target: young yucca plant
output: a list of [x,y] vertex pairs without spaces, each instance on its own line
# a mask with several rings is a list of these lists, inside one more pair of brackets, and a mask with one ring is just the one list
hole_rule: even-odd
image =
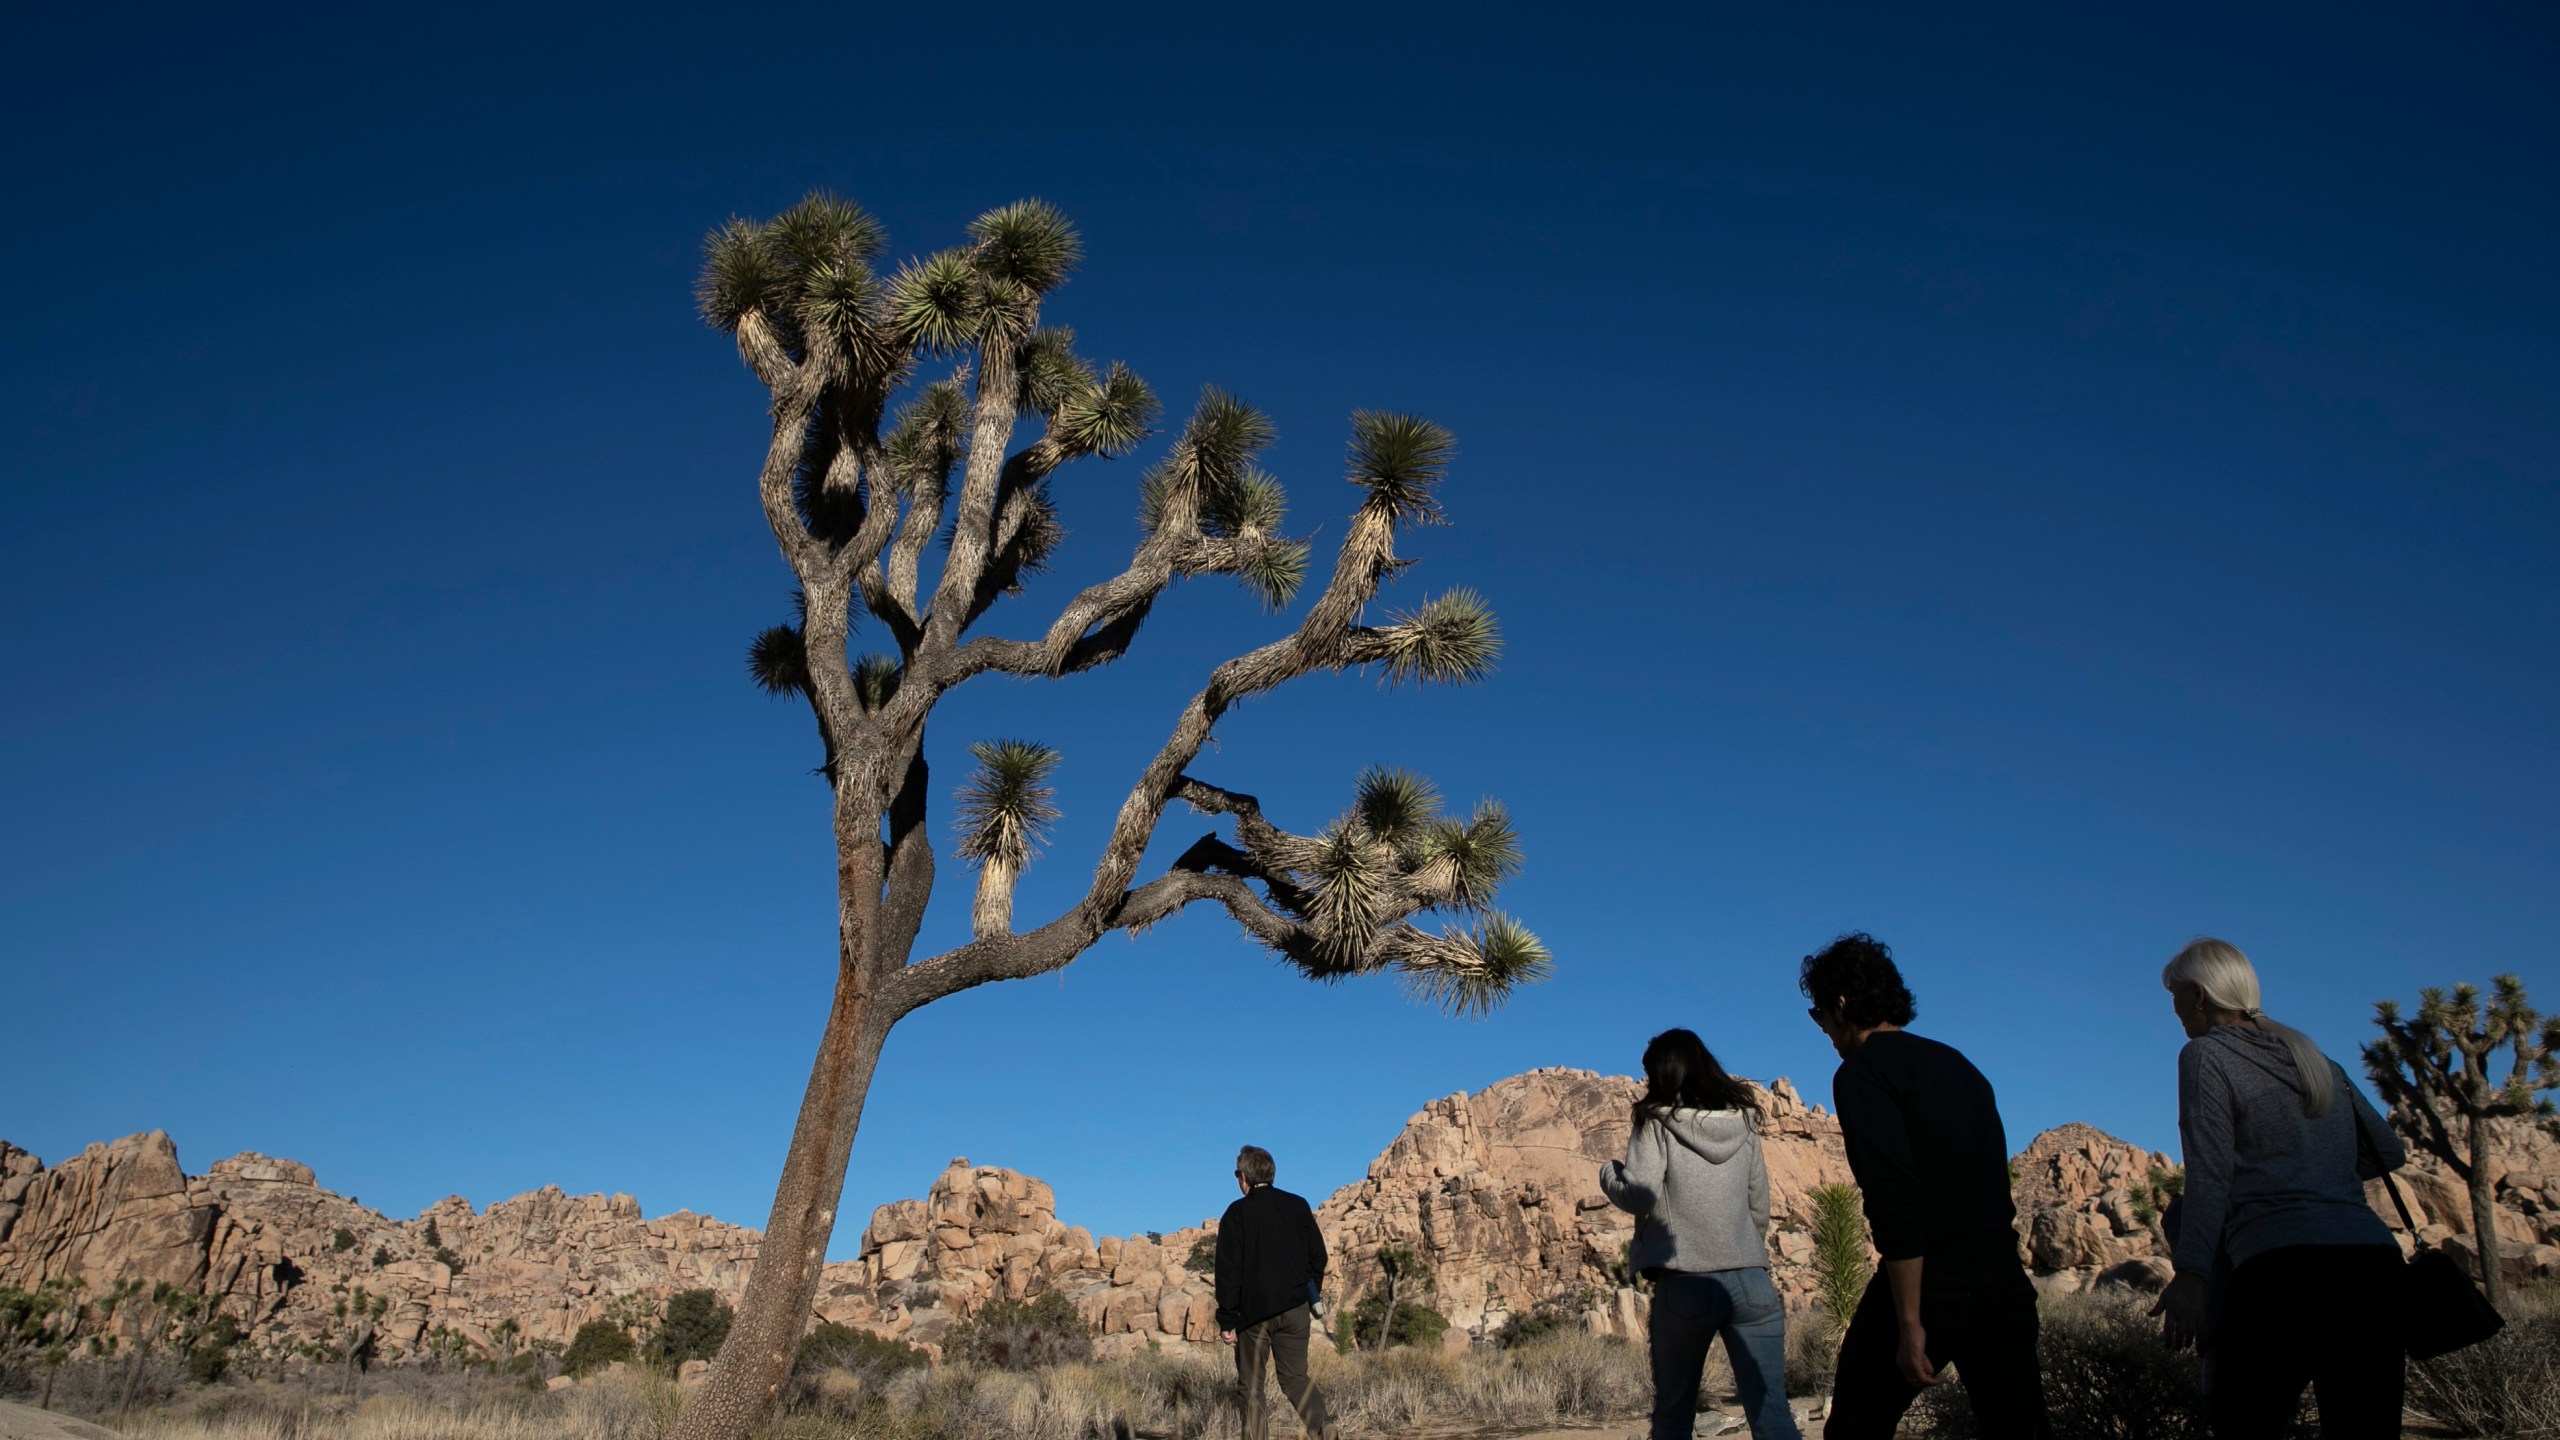
[[[917,1008],[976,985],[1057,971],[1111,931],[1136,932],[1198,901],[1218,905],[1258,943],[1311,978],[1388,974],[1456,1014],[1482,1013],[1549,968],[1546,947],[1492,902],[1519,864],[1519,839],[1498,803],[1452,817],[1427,780],[1372,768],[1333,820],[1296,834],[1268,820],[1256,798],[1193,773],[1220,718],[1239,701],[1314,672],[1371,669],[1392,683],[1468,683],[1489,674],[1502,645],[1491,610],[1475,592],[1455,589],[1372,626],[1363,611],[1400,569],[1399,530],[1444,519],[1440,490],[1455,450],[1449,432],[1420,417],[1362,410],[1351,417],[1345,478],[1360,492],[1329,574],[1291,626],[1213,669],[1127,792],[1081,896],[1027,929],[1014,923],[1016,886],[1051,835],[1058,752],[1028,739],[981,742],[956,806],[957,852],[978,871],[969,941],[934,955],[915,954],[935,875],[926,738],[933,707],[954,688],[988,673],[1062,679],[1116,661],[1176,579],[1229,575],[1273,611],[1289,610],[1311,577],[1312,547],[1288,533],[1284,485],[1256,463],[1275,437],[1267,416],[1212,387],[1130,488],[1141,532],[1125,568],[1080,590],[1031,634],[980,633],[980,623],[1046,565],[1064,529],[1049,480],[1070,461],[1126,456],[1155,434],[1162,406],[1126,366],[1089,362],[1041,309],[1084,259],[1076,231],[1052,205],[1026,200],[981,215],[961,245],[879,272],[883,231],[853,202],[821,192],[769,221],[733,220],[710,235],[696,297],[769,393],[772,428],[757,483],[765,517],[798,586],[793,619],[754,636],[746,660],[755,684],[808,705],[821,745],[839,863],[837,985],[756,1264],[714,1374],[685,1404],[677,1440],[745,1437],[769,1419],[812,1305],[867,1090],[889,1029]],[[1220,822],[1159,875],[1137,873],[1167,808],[1178,801]],[[881,637],[869,654],[850,651],[857,616]]]

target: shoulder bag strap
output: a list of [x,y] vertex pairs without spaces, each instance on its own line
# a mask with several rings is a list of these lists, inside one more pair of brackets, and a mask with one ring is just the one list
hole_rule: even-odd
[[2356,1133],[2360,1156],[2370,1162],[2384,1181],[2413,1245],[2423,1245],[2418,1236],[2418,1229],[2391,1172],[2381,1164],[2378,1153],[2361,1122],[2361,1116],[2352,1112],[2350,1117]]

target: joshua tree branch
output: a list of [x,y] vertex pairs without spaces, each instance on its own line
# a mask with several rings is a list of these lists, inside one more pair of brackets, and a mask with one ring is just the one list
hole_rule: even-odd
[[1016,366],[1008,345],[997,343],[980,345],[974,399],[974,422],[952,541],[919,648],[944,651],[956,646],[968,604],[991,558],[996,511],[1008,444],[1015,421]]
[[940,526],[947,499],[947,474],[928,472],[910,478],[905,520],[890,555],[885,591],[910,626],[920,626],[922,620],[916,609],[921,555]]
[[773,434],[759,478],[759,494],[763,512],[786,560],[805,586],[825,560],[823,550],[800,516],[792,490],[793,477],[802,460],[808,441],[807,432],[814,398],[795,388],[775,390]]
[[1078,639],[1061,662],[1053,663],[1052,653],[1044,644],[983,637],[969,642],[949,657],[939,673],[945,687],[990,671],[1026,676],[1045,677],[1077,673],[1110,663],[1126,652],[1146,614],[1143,609],[1116,617],[1107,624]]

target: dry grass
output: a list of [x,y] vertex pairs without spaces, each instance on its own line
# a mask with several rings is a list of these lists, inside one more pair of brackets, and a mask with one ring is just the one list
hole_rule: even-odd
[[166,1408],[127,1420],[122,1431],[136,1440],[655,1440],[670,1430],[680,1397],[672,1383],[655,1375],[633,1374],[559,1393],[529,1393],[518,1388],[492,1386],[461,1398],[439,1400],[378,1393],[359,1402],[278,1382],[216,1390],[192,1406]]
[[2513,1437],[2517,1440],[2549,1440],[2560,1435],[2560,1286],[2543,1285],[2514,1296],[2509,1305],[2510,1321],[2504,1332],[2486,1342],[2433,1360],[2412,1363],[2409,1377],[2409,1408],[2439,1421],[2458,1435]]
[[[840,1371],[803,1379],[768,1440],[1093,1440],[1122,1416],[1140,1432],[1219,1440],[1236,1437],[1232,1364],[1224,1359],[1147,1355],[1119,1361],[1015,1373],[955,1366],[901,1372],[876,1381]],[[432,1396],[380,1392],[359,1400],[288,1383],[223,1386],[130,1419],[123,1429],[136,1440],[661,1440],[669,1431],[681,1394],[662,1377],[634,1372],[547,1394],[491,1385],[457,1395],[449,1384]],[[1338,1421],[1354,1435],[1563,1425],[1625,1419],[1646,1409],[1650,1393],[1643,1351],[1635,1345],[1565,1334],[1518,1350],[1449,1354],[1408,1350],[1345,1357],[1319,1349],[1310,1363]]]

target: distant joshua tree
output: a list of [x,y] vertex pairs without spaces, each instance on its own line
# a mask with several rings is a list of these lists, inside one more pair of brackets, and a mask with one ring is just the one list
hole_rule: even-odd
[[[736,219],[710,236],[697,298],[770,393],[771,437],[758,479],[763,513],[798,584],[796,620],[756,636],[747,661],[756,683],[811,707],[831,797],[839,931],[835,990],[756,1265],[712,1378],[686,1404],[677,1440],[743,1437],[771,1414],[812,1304],[872,1071],[891,1027],[915,1009],[980,984],[1056,972],[1111,931],[1139,932],[1195,901],[1218,904],[1255,940],[1312,978],[1391,972],[1456,1013],[1484,1011],[1550,964],[1541,942],[1488,904],[1519,858],[1506,812],[1486,803],[1464,821],[1445,816],[1426,781],[1382,769],[1363,774],[1347,811],[1309,835],[1278,829],[1254,799],[1191,773],[1219,718],[1239,702],[1311,673],[1373,667],[1391,681],[1471,682],[1489,672],[1500,649],[1495,617],[1474,593],[1458,589],[1374,625],[1362,613],[1400,561],[1398,530],[1443,518],[1436,492],[1454,450],[1449,433],[1422,418],[1365,411],[1352,416],[1347,479],[1361,492],[1328,580],[1288,634],[1216,666],[1125,797],[1080,898],[1027,929],[1013,923],[1015,885],[1048,836],[1058,752],[1021,738],[976,744],[976,773],[959,792],[957,854],[977,869],[970,942],[936,955],[913,955],[935,880],[925,745],[927,718],[947,692],[981,675],[1066,678],[1116,661],[1174,580],[1228,574],[1275,611],[1290,605],[1308,571],[1309,545],[1284,534],[1284,490],[1254,463],[1274,434],[1262,413],[1212,388],[1134,491],[1143,532],[1124,571],[1084,588],[1030,639],[970,632],[1049,558],[1063,533],[1049,481],[1070,460],[1128,455],[1151,435],[1161,407],[1147,385],[1119,363],[1098,369],[1075,353],[1071,331],[1041,325],[1041,305],[1081,260],[1081,240],[1058,210],[1035,200],[1006,205],[973,221],[968,242],[878,276],[882,229],[856,204],[819,192],[766,223]],[[1232,839],[1212,830],[1150,880],[1136,874],[1169,804],[1232,821]],[[848,647],[859,614],[877,626],[885,648],[856,658]],[[956,360],[949,378],[910,383],[924,357]],[[1429,911],[1456,917],[1436,931],[1412,923]]]
[[[2484,1292],[2493,1305],[2502,1302],[2505,1288],[2497,1257],[2493,1155],[2496,1127],[2507,1118],[2552,1113],[2552,1102],[2538,1093],[2560,1086],[2560,1017],[2538,1017],[2518,976],[2493,976],[2493,996],[2484,1010],[2478,988],[2465,982],[2446,991],[2422,988],[2417,1015],[2403,1021],[2397,1001],[2378,1001],[2375,1018],[2385,1037],[2362,1048],[2367,1072],[2391,1110],[2399,1129],[2467,1182]],[[2492,1055],[2503,1047],[2510,1052],[2504,1076],[2493,1074]],[[2457,1138],[2450,1121],[2462,1120],[2463,1134]]]

